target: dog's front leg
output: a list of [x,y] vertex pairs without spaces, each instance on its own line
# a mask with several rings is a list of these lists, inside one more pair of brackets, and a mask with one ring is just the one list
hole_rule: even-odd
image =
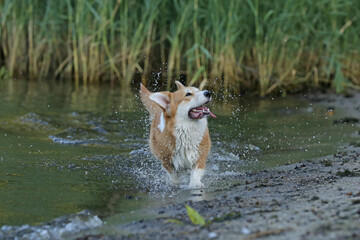
[[198,168],[200,167],[196,165],[193,169],[192,169],[190,178],[189,189],[193,189],[204,188],[204,185],[201,181],[202,178],[204,174],[204,168]]
[[162,162],[163,167],[165,168],[168,174],[170,180],[170,184],[173,185],[179,185],[180,181],[179,180],[178,175],[173,166],[170,160],[166,158],[167,159],[163,159]]
[[207,158],[210,151],[211,145],[211,143],[208,130],[206,131],[203,139],[198,148],[199,152],[199,157],[198,159],[192,168],[190,179],[189,188],[191,189],[204,188],[204,185],[201,181],[205,171],[205,167]]
[[205,164],[207,157],[208,153],[206,152],[202,152],[200,155],[198,160],[192,168],[190,179],[189,188],[192,189],[204,188],[204,184],[201,181],[205,171]]
[[172,170],[172,172],[167,171],[168,173],[169,178],[170,180],[170,184],[174,186],[176,186],[180,184],[180,182],[178,176],[178,175],[175,170]]

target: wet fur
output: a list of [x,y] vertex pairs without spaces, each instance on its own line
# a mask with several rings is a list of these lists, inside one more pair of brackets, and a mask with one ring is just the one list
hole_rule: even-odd
[[[184,169],[192,169],[189,186],[191,188],[199,188],[203,187],[201,181],[204,171],[207,158],[210,151],[211,143],[207,123],[207,117],[195,120],[188,117],[188,112],[190,108],[197,107],[196,104],[204,104],[206,99],[201,95],[204,92],[192,87],[184,87],[181,83],[177,82],[178,89],[175,93],[166,92],[152,93],[141,84],[140,95],[143,103],[150,114],[151,124],[149,143],[152,154],[161,160],[162,164],[167,171],[170,177],[171,183],[176,184],[178,183],[177,173]],[[187,93],[191,93],[192,96],[185,97]]]

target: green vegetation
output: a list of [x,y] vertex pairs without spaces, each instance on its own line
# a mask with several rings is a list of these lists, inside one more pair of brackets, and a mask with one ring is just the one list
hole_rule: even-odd
[[[190,205],[185,204],[188,216],[192,224],[197,225],[204,227],[206,227],[210,225],[215,222],[222,222],[230,220],[240,218],[242,213],[238,212],[230,212],[221,216],[215,218],[211,220],[205,220],[205,218],[199,214],[196,210],[189,206]],[[184,222],[180,220],[176,219],[167,219],[166,222],[180,225],[184,225]]]
[[204,225],[206,225],[206,221],[205,220],[198,212],[188,205],[187,204],[185,205],[189,218],[194,225],[206,226]]
[[6,69],[3,65],[1,68],[0,66],[0,81],[2,81],[4,79],[9,77]]
[[360,176],[360,171],[352,171],[348,169],[344,169],[344,171],[339,170],[336,174],[337,176],[342,177],[355,177]]
[[321,160],[320,162],[323,166],[327,167],[331,167],[333,165],[331,160],[330,160],[326,158],[326,159]]
[[297,0],[275,1],[247,0],[211,0],[207,1],[195,0],[141,0],[137,1],[119,0],[108,1],[90,0],[41,1],[37,0],[0,0],[0,67],[5,65],[10,74],[27,73],[30,79],[54,77],[59,78],[74,79],[77,84],[97,83],[103,81],[117,82],[126,88],[133,84],[133,78],[169,87],[180,74],[184,75],[188,84],[207,85],[212,88],[225,93],[237,93],[243,90],[256,90],[261,96],[274,92],[296,91],[308,87],[331,86],[340,91],[349,86],[356,87],[360,85],[360,42],[359,38],[360,26],[360,1],[354,0]]

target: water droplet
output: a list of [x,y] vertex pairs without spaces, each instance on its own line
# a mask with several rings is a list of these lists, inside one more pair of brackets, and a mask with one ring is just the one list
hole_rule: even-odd
[[251,232],[248,228],[244,227],[242,229],[242,233],[245,234],[250,234]]

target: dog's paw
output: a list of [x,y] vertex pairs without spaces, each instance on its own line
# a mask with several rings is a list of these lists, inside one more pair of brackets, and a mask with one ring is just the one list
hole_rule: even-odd
[[178,187],[180,185],[180,181],[176,180],[175,181],[173,180],[169,180],[169,185],[173,187]]
[[173,174],[169,174],[169,184],[172,186],[176,186],[180,185],[180,181],[177,174],[175,173],[171,173]]
[[205,188],[204,184],[200,182],[190,182],[188,188],[191,189],[196,189]]

